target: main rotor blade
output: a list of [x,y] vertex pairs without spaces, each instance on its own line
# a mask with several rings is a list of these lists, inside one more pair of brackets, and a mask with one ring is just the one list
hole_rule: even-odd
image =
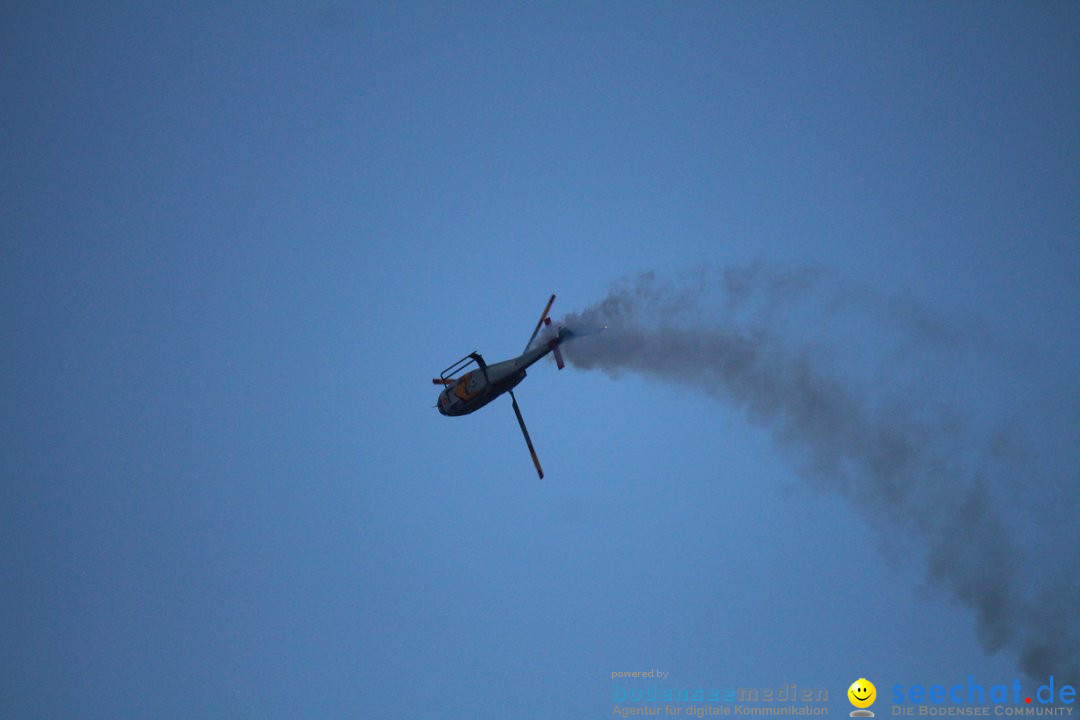
[[532,458],[540,479],[543,479],[544,475],[534,447],[528,432],[513,391],[511,389],[509,393],[512,399],[512,405]]
[[557,295],[552,294],[536,326],[525,347],[527,351],[529,348],[542,326],[545,318],[546,318]]

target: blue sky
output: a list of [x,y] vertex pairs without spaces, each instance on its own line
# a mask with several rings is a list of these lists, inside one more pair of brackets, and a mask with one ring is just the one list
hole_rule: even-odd
[[[613,671],[663,668],[676,684],[827,686],[834,715],[849,710],[842,693],[859,676],[889,684],[1019,677],[1016,652],[983,653],[969,610],[926,581],[919,541],[884,531],[841,496],[818,492],[797,473],[798,461],[739,409],[651,379],[537,365],[517,394],[548,477],[537,481],[507,400],[462,419],[439,416],[430,377],[472,349],[495,361],[519,353],[549,293],[556,292],[555,316],[599,302],[615,279],[650,269],[670,278],[697,267],[743,267],[755,261],[822,268],[891,302],[912,304],[991,338],[976,351],[916,357],[928,389],[951,388],[973,425],[1012,422],[1030,455],[1005,501],[1022,509],[1016,542],[1075,577],[1075,536],[1059,529],[1075,518],[1080,284],[1080,11],[1066,3],[687,3],[503,4],[117,3],[94,7],[17,3],[0,10],[2,172],[2,501],[0,505],[0,713],[6,717],[609,717]],[[920,378],[870,331],[857,358],[897,363],[880,380]]]

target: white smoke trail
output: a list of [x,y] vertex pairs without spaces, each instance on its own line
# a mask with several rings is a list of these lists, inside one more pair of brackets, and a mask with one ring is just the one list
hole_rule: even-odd
[[[665,284],[649,273],[619,284],[599,304],[563,319],[570,331],[608,326],[607,332],[575,339],[564,347],[565,358],[578,368],[603,370],[614,377],[632,371],[697,389],[746,412],[749,419],[770,429],[776,441],[798,460],[800,473],[819,487],[843,495],[877,527],[904,530],[926,548],[927,580],[973,610],[981,642],[988,652],[1010,647],[1018,653],[1022,671],[1041,682],[1053,674],[1059,682],[1080,681],[1080,635],[1076,613],[1080,606],[1076,535],[1067,533],[1066,546],[1033,515],[1016,511],[1015,495],[1023,488],[1030,512],[1041,513],[1049,496],[1030,475],[1018,426],[988,423],[964,404],[990,395],[977,386],[979,359],[994,347],[979,323],[949,323],[909,301],[891,300],[814,268],[781,268],[760,263],[717,272],[701,271]],[[948,357],[966,359],[965,373],[976,377],[974,396],[966,396],[947,378],[935,382]],[[1080,505],[1075,482],[1054,502]],[[1024,568],[1045,566],[1047,556],[1059,563],[1057,572],[1029,573]]]

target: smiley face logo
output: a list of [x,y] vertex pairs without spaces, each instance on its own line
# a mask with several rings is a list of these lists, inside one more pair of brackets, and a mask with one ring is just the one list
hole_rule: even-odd
[[873,704],[876,698],[876,688],[872,683],[864,678],[860,678],[851,685],[848,690],[848,697],[853,706],[857,708],[866,708]]

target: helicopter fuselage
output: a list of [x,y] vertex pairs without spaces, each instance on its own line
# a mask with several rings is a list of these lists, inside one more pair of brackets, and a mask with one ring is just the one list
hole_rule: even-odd
[[459,416],[472,413],[488,404],[501,395],[517,386],[526,376],[526,369],[552,351],[560,340],[556,340],[531,349],[514,358],[491,364],[485,363],[479,353],[472,353],[461,361],[469,364],[468,360],[476,361],[477,367],[455,378],[444,380],[445,388],[439,395],[437,407],[440,413],[447,416]]

